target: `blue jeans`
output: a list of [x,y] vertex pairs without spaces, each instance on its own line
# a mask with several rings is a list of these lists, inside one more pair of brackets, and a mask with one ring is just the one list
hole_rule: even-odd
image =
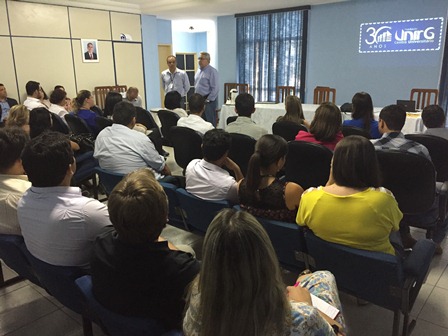
[[210,103],[206,103],[205,110],[204,115],[203,113],[203,118],[207,121],[213,124],[214,127],[216,127],[216,114],[217,100],[213,101],[208,102]]

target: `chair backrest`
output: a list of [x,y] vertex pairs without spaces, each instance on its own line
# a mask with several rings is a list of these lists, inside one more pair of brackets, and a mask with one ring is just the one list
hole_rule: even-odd
[[440,137],[424,134],[408,134],[404,136],[410,140],[417,142],[425,146],[428,150],[431,157],[432,162],[436,170],[437,174],[437,181],[440,182],[448,181],[448,140]]
[[176,191],[179,201],[181,207],[185,216],[186,222],[189,226],[197,230],[201,233],[205,234],[209,225],[213,219],[219,211],[225,208],[229,208],[230,204],[226,201],[206,201],[199,198],[189,193],[183,188],[178,188]]
[[383,181],[382,185],[393,193],[401,211],[407,214],[415,214],[424,212],[431,208],[435,197],[436,179],[436,175],[434,167],[431,161],[420,155],[412,153],[395,150],[385,150],[377,150],[377,155],[380,166]]
[[275,122],[272,126],[272,130],[273,134],[278,135],[282,137],[287,141],[289,141],[294,140],[296,136],[300,130],[307,131],[308,131],[306,127],[290,121],[277,121],[279,122]]
[[112,126],[113,122],[112,120],[104,117],[98,116],[95,118],[95,122],[97,126],[98,132],[102,131],[103,129],[107,127]]
[[422,109],[427,106],[433,104],[437,104],[438,100],[439,91],[436,89],[427,89],[413,88],[412,90],[411,88],[410,100],[412,100],[416,102],[416,109]]
[[125,335],[132,336],[147,335],[151,336],[162,335],[165,331],[164,329],[156,320],[148,318],[124,316],[111,311],[102,306],[95,298],[93,292],[92,280],[90,275],[85,275],[75,280],[76,286],[81,293],[83,298],[87,305],[88,309],[105,328],[110,336],[120,336]]
[[[335,103],[336,95],[336,89],[328,87],[320,86],[316,86],[314,90],[313,104],[320,104],[324,102],[330,102]],[[330,95],[332,95],[331,101],[330,99]]]
[[371,136],[369,132],[362,128],[353,126],[343,125],[342,128],[342,132],[345,138],[346,137],[352,135],[359,135],[369,139],[371,138]]
[[285,101],[286,97],[287,96],[291,95],[295,95],[296,91],[296,88],[293,86],[277,86],[276,89],[276,103],[280,103]]
[[27,254],[27,258],[30,262],[34,270],[41,285],[53,296],[66,307],[79,314],[83,313],[83,302],[81,293],[75,283],[76,279],[88,273],[87,271],[79,267],[61,266],[57,266],[49,264],[35,257],[28,252]]
[[53,124],[51,128],[54,132],[55,131],[65,134],[69,134],[70,132],[70,130],[66,123],[64,122],[60,116],[54,113],[51,113]]
[[280,263],[283,268],[295,273],[299,273],[309,266],[306,253],[306,249],[303,232],[303,228],[294,223],[289,223],[258,217],[257,220],[262,224],[269,236],[275,250]]
[[89,127],[84,120],[75,115],[71,114],[66,114],[64,117],[67,122],[67,123],[73,134],[85,134],[92,133],[91,129]]
[[202,137],[194,130],[190,128],[177,126],[173,126],[170,130],[170,136],[171,142],[173,146],[174,151],[174,155],[176,163],[185,170],[185,169],[192,159],[202,159]]
[[[41,286],[33,269],[24,251],[26,248],[23,237],[22,236],[5,234],[0,234],[0,258],[9,267],[17,273],[21,277],[29,280],[35,284]],[[0,264],[0,273],[2,282],[4,282],[3,275]],[[1,282],[0,285],[4,286]]]
[[332,272],[337,280],[338,289],[351,294],[359,298],[392,310],[399,309],[401,304],[400,291],[402,284],[402,268],[400,263],[398,257],[386,253],[361,250],[325,241],[314,235],[312,231],[306,229],[305,237],[308,254],[312,259],[311,264],[314,264],[313,269],[320,270],[327,270]]
[[158,126],[150,112],[140,107],[136,107],[136,122],[145,125],[145,126],[148,130],[156,128],[158,129]]
[[158,115],[159,119],[161,123],[161,132],[163,136],[164,140],[164,144],[167,145],[172,146],[172,144],[170,136],[170,130],[172,127],[177,126],[177,122],[180,118],[176,113],[171,111],[165,110],[159,110]]
[[226,125],[228,125],[233,122],[237,120],[236,119],[239,117],[237,116],[229,116],[226,121]]
[[170,183],[162,182],[158,182],[163,186],[164,191],[168,198],[169,211],[168,218],[168,224],[175,226],[182,229],[187,229],[185,230],[190,231],[190,229],[187,225],[184,220],[182,211],[178,197],[176,191],[179,188],[175,185]]
[[95,98],[96,105],[98,106],[103,110],[104,110],[105,104],[105,100],[106,96],[109,91],[114,91],[120,93],[126,92],[127,90],[127,86],[125,85],[117,85],[113,86],[99,86],[94,88]]
[[326,147],[321,145],[303,141],[290,141],[288,144],[288,152],[285,165],[285,176],[287,181],[291,181],[299,184],[305,189],[322,185],[325,185],[329,177],[331,161],[333,154],[331,150]]
[[224,100],[222,101],[226,102],[229,98],[230,100],[230,90],[232,89],[236,89],[238,93],[249,93],[249,84],[231,83],[224,83]]
[[256,140],[249,136],[243,134],[235,133],[230,133],[232,140],[231,148],[230,148],[228,156],[236,163],[237,163],[241,170],[244,176],[246,175],[249,160],[253,153],[254,153],[255,149]]
[[95,167],[95,171],[99,176],[99,180],[105,189],[107,195],[111,195],[110,194],[116,185],[122,180],[125,175],[126,174],[120,174],[105,170],[99,167]]

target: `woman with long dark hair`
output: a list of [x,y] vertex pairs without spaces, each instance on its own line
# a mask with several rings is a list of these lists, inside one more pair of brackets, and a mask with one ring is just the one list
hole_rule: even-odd
[[352,101],[352,119],[344,121],[343,125],[352,126],[362,128],[367,131],[370,135],[372,139],[377,139],[381,137],[378,127],[378,121],[374,120],[373,108],[373,104],[371,96],[365,92],[358,92],[353,96]]

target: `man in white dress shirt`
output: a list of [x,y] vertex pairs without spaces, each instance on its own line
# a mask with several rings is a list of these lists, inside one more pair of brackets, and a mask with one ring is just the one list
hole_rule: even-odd
[[176,57],[173,55],[169,55],[166,60],[167,61],[168,69],[164,70],[161,74],[161,78],[162,82],[165,92],[165,94],[172,91],[177,91],[181,96],[181,107],[185,110],[186,97],[188,92],[190,88],[190,84],[188,76],[185,71],[178,69],[177,66]]
[[57,132],[45,132],[28,142],[22,153],[22,163],[32,187],[28,189],[18,203],[17,212],[20,226],[27,248],[33,256],[49,264],[59,266],[73,266],[88,268],[93,248],[94,240],[104,226],[111,225],[107,207],[102,203],[95,199],[82,196],[80,188],[70,186],[71,179],[76,171],[76,164],[69,140],[64,134]]
[[121,174],[126,174],[140,168],[149,167],[153,172],[157,180],[163,179],[165,175],[172,175],[169,169],[165,162],[164,157],[158,153],[152,141],[143,133],[133,130],[136,122],[136,108],[128,102],[123,101],[116,104],[113,111],[113,116],[114,124],[102,130],[96,139],[95,144],[94,156],[99,162],[100,167],[109,171]]
[[40,99],[43,98],[43,92],[42,88],[38,82],[34,81],[28,81],[26,85],[27,98],[23,103],[30,111],[35,108],[39,107],[43,107],[47,108],[41,101]]
[[178,120],[177,126],[187,127],[192,129],[203,135],[208,131],[215,128],[211,123],[206,121],[202,118],[205,108],[205,101],[204,97],[199,94],[194,93],[189,100],[189,113],[188,117],[183,117]]

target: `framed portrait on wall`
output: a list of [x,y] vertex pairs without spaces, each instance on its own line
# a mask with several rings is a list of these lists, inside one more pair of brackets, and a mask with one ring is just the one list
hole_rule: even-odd
[[98,41],[93,39],[81,39],[81,43],[82,55],[83,62],[91,63],[94,62],[99,62],[99,58]]

